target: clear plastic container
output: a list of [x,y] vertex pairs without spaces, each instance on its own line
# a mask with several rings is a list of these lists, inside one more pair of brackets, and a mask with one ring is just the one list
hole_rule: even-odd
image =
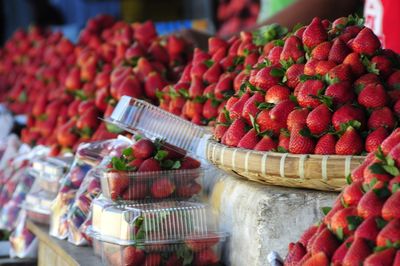
[[49,224],[51,213],[51,207],[56,196],[56,195],[50,192],[43,190],[35,190],[35,184],[31,192],[26,196],[26,200],[22,205],[22,207],[26,212],[29,219],[38,223],[45,224]]

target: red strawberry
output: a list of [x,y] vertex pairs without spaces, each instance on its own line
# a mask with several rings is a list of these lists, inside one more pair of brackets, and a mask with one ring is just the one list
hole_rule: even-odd
[[329,71],[327,74],[327,78],[329,83],[332,84],[343,81],[352,81],[352,74],[350,66],[345,64],[340,64],[329,70]]
[[161,167],[159,162],[155,159],[153,158],[149,158],[145,160],[144,160],[142,164],[140,166],[137,171],[140,172],[148,172],[161,171]]
[[247,70],[245,69],[244,68],[234,79],[233,84],[235,92],[238,92],[243,83],[249,79],[249,74]]
[[[393,107],[393,110],[397,117],[398,116],[399,118],[400,114],[400,99],[398,99],[395,103]],[[393,99],[393,98],[390,94],[391,91],[387,92],[389,93],[389,98]],[[396,91],[397,93],[397,90]]]
[[354,82],[354,86],[356,90],[357,93],[360,93],[367,85],[372,84],[380,84],[380,81],[378,76],[372,73],[368,73],[362,76]]
[[362,198],[363,194],[361,183],[362,182],[353,182],[352,184],[345,187],[343,191],[342,199],[345,204],[349,206],[356,206],[360,200]]
[[280,56],[283,50],[283,47],[279,46],[275,46],[275,47],[271,49],[267,57],[267,58],[271,63],[271,65],[276,66],[280,66]]
[[253,149],[256,146],[260,139],[258,136],[256,131],[254,130],[256,129],[252,129],[249,131],[242,137],[237,146],[239,148],[249,149]]
[[380,216],[381,212],[384,202],[384,200],[378,197],[377,192],[373,191],[375,190],[369,190],[361,199],[357,207],[358,215],[366,219],[370,217]]
[[400,191],[397,191],[388,198],[383,206],[382,211],[382,217],[386,220],[388,221],[396,218],[400,218],[400,214],[399,210],[400,204],[399,206],[400,200]]
[[255,84],[252,84],[260,88],[265,91],[266,91],[271,87],[278,84],[281,80],[283,75],[282,71],[278,68],[274,67],[265,67],[257,72],[255,79]]
[[363,151],[364,145],[363,141],[361,137],[358,133],[356,129],[350,126],[351,127],[348,127],[344,133],[339,139],[336,144],[335,149],[336,154],[341,155],[355,155],[359,154]]
[[376,129],[380,127],[385,127],[389,129],[393,129],[395,124],[395,119],[391,110],[387,107],[383,107],[383,108],[373,110],[368,121],[368,128],[371,129]]
[[377,237],[377,246],[380,247],[385,247],[390,240],[391,243],[395,243],[399,241],[400,241],[400,219],[396,217],[396,219],[391,220],[379,233]]
[[228,129],[229,128],[228,119],[227,120],[228,115],[224,112],[220,112],[218,115],[217,119],[217,123],[214,129],[213,133],[215,138],[219,141],[223,136]]
[[336,110],[332,117],[332,123],[334,126],[335,130],[339,131],[340,129],[341,124],[343,124],[353,120],[355,120],[361,123],[361,127],[359,128],[363,129],[365,126],[365,116],[364,112],[360,109],[351,105],[345,105]]
[[146,183],[144,182],[137,182],[132,184],[123,192],[122,197],[123,200],[142,200],[146,198],[148,191],[148,187]]
[[291,135],[283,130],[280,132],[278,144],[278,149],[280,148],[284,150],[286,153],[289,150],[290,136]]
[[271,120],[275,121],[281,125],[281,128],[285,128],[287,120],[289,114],[293,111],[296,106],[296,105],[293,101],[289,100],[284,100],[275,105],[269,112]]
[[327,40],[328,36],[328,35],[321,21],[318,17],[315,17],[305,30],[302,37],[303,44],[309,48],[313,48],[319,44]]
[[233,89],[233,78],[231,74],[230,73],[226,73],[226,74],[221,75],[216,85],[215,90],[215,95],[217,98],[218,99],[224,99],[224,94],[229,91]]
[[158,253],[149,253],[151,254],[146,254],[146,258],[144,263],[141,265],[152,266],[160,266],[162,261],[162,258],[160,254]]
[[339,230],[342,230],[344,236],[349,236],[350,232],[354,230],[354,228],[350,228],[351,224],[349,220],[349,217],[354,217],[357,215],[357,211],[356,207],[348,207],[341,210],[340,210],[333,215],[331,220],[330,223],[330,227],[333,232],[337,234],[338,234]]
[[189,96],[193,98],[197,97],[198,96],[202,96],[205,87],[204,86],[203,81],[201,77],[195,76],[196,77],[192,77],[190,86],[188,90]]
[[302,258],[306,253],[306,250],[304,246],[300,243],[290,243],[288,249],[288,253],[285,259],[285,265],[291,266],[295,266]]
[[310,130],[311,133],[317,135],[324,133],[328,128],[330,124],[332,115],[331,112],[328,107],[324,104],[320,104],[308,114],[306,122],[307,126]]
[[387,83],[390,89],[400,89],[400,70],[396,70],[396,71],[392,73],[389,77],[387,81]]
[[152,141],[147,139],[141,139],[132,146],[133,151],[133,155],[135,158],[146,159],[152,156],[152,155],[155,151],[155,147]]
[[285,127],[284,126],[284,124],[280,121],[278,121],[271,119],[270,112],[270,110],[263,110],[257,115],[256,120],[256,124],[258,124],[260,133],[261,132],[267,131],[272,131],[273,134],[278,135],[280,132],[281,128]]
[[170,196],[170,195],[174,193],[176,187],[175,185],[170,179],[166,178],[161,178],[154,180],[151,186],[151,193],[154,198],[159,199],[166,198]]
[[326,88],[325,95],[331,97],[333,101],[334,105],[342,105],[347,103],[351,103],[354,99],[355,98],[355,94],[350,83],[351,82],[346,81],[345,82],[341,82],[330,85]]
[[145,260],[145,254],[143,250],[136,248],[133,246],[128,246],[124,248],[122,258],[123,256],[124,261],[124,265],[141,265]]
[[245,122],[241,119],[236,119],[229,127],[225,134],[224,135],[224,139],[223,144],[234,147],[237,147],[238,144],[244,135],[247,133],[246,128],[247,126]]
[[355,238],[345,256],[343,260],[343,265],[362,265],[363,261],[371,254],[371,250],[366,240],[362,238]]
[[316,225],[312,225],[305,231],[304,232],[301,236],[299,240],[299,242],[306,248],[309,242],[309,241],[313,235],[315,235],[318,229],[318,226]]
[[397,251],[392,265],[393,265],[395,266],[400,265],[400,252],[398,251]]
[[107,174],[108,175],[108,179],[109,187],[111,198],[113,200],[115,200],[122,196],[122,194],[128,186],[129,184],[129,177],[123,173],[118,171],[114,171]]
[[280,55],[280,60],[283,61],[297,63],[302,63],[300,62],[305,60],[304,56],[305,54],[302,48],[302,44],[301,40],[297,37],[293,35],[288,37],[285,41],[285,43],[282,51]]
[[181,165],[180,169],[195,169],[200,167],[201,165],[201,163],[200,162],[196,160],[191,157],[184,157],[181,161]]
[[374,34],[370,28],[365,27],[360,31],[354,39],[350,46],[354,52],[356,52],[360,54],[365,54],[370,56],[374,54],[380,47],[381,45],[379,40],[375,34]]
[[383,141],[381,147],[384,155],[388,155],[391,150],[400,142],[400,128],[398,128],[393,131],[387,139],[385,139],[384,143]]
[[347,47],[346,43],[341,40],[341,39],[338,38],[333,42],[332,47],[329,53],[328,60],[333,61],[339,64],[343,62],[347,55],[351,52],[349,48]]
[[310,154],[314,153],[315,144],[313,139],[312,138],[307,136],[303,136],[301,132],[300,133],[300,128],[295,127],[292,131],[291,133],[289,145],[289,150],[291,153],[298,154]]
[[365,150],[370,153],[376,151],[377,149],[381,144],[388,136],[389,134],[387,130],[384,128],[382,127],[375,130],[368,135],[365,141]]
[[284,100],[290,99],[289,98],[290,94],[290,90],[288,88],[281,85],[274,85],[276,86],[272,86],[267,92],[265,96],[265,101],[269,103],[274,103],[276,104]]
[[299,88],[297,96],[297,100],[300,106],[302,107],[306,107],[315,108],[319,105],[320,105],[320,101],[319,100],[315,98],[323,89],[324,88],[324,84],[322,81],[318,80],[308,80],[303,83],[299,84],[300,88]]
[[291,112],[288,116],[287,121],[287,129],[288,127],[289,131],[292,131],[294,127],[299,127],[301,128],[305,126],[306,125],[306,121],[309,113],[309,110],[305,108],[300,108],[302,109],[296,109]]
[[254,150],[259,151],[265,151],[276,150],[277,146],[277,144],[270,136],[266,135],[264,136],[263,136],[261,140],[255,145]]
[[264,96],[262,93],[258,92],[257,92],[247,100],[243,107],[242,116],[247,122],[248,124],[252,124],[251,123],[250,115],[251,116],[254,118],[256,117],[258,112],[259,112],[258,105],[258,104],[263,102],[264,100]]
[[369,240],[374,243],[375,243],[376,238],[380,230],[378,226],[377,219],[381,219],[379,217],[375,217],[371,216],[363,221],[357,228],[354,233],[354,237],[357,238],[362,238],[368,240]]
[[194,261],[194,265],[198,266],[205,265],[214,265],[218,263],[219,262],[219,258],[211,248],[207,248],[195,254]]
[[358,96],[358,102],[363,106],[367,108],[374,108],[383,107],[387,104],[388,98],[387,94],[383,86],[379,84],[372,84],[368,85],[362,90]]
[[316,74],[316,68],[319,62],[321,62],[321,61],[313,59],[309,60],[308,60],[306,64],[304,66],[304,74],[312,76]]
[[371,60],[371,65],[373,65],[379,72],[379,76],[386,78],[390,76],[390,75],[393,71],[392,67],[392,63],[389,58],[383,55],[376,55],[378,56],[374,56]]
[[148,75],[147,76],[145,82],[145,92],[148,97],[152,99],[156,99],[156,93],[159,89],[160,92],[162,89],[166,84],[164,80],[162,79],[161,75],[157,72],[152,72]]
[[319,139],[317,142],[314,153],[317,154],[324,155],[335,154],[336,137],[334,135],[330,134],[326,134],[319,138]]
[[331,257],[339,245],[339,243],[335,236],[331,233],[328,228],[325,228],[317,235],[311,247],[311,253],[315,255],[316,254],[320,252],[323,252],[327,257]]
[[328,60],[329,53],[331,49],[332,45],[332,43],[328,41],[318,44],[312,51],[311,54],[311,58],[317,60]]
[[315,74],[318,74],[322,76],[326,75],[329,71],[337,66],[337,65],[334,61],[330,61],[328,60],[326,61],[320,61],[316,64],[315,69]]
[[203,117],[209,120],[211,120],[217,117],[218,113],[218,110],[219,102],[211,99],[208,99],[204,104],[202,113]]
[[343,209],[344,209],[343,205],[340,199],[341,195],[339,195],[339,196],[335,201],[333,205],[331,210],[327,213],[323,219],[324,224],[330,224],[330,222],[333,216],[339,211]]
[[234,104],[240,100],[240,98],[236,96],[232,96],[234,97],[229,98],[227,102],[226,103],[225,108],[229,111],[230,111]]
[[352,181],[355,182],[363,181],[364,179],[364,171],[368,165],[368,164],[374,160],[375,156],[375,154],[371,153],[369,153],[362,164],[360,165],[352,171],[351,176]]
[[203,76],[203,80],[209,84],[218,82],[218,80],[222,72],[222,70],[219,64],[220,63],[214,62],[212,66],[205,72]]
[[244,106],[250,97],[250,93],[244,93],[237,102],[232,105],[232,106],[229,110],[230,114],[229,112],[230,117],[232,120],[240,118],[242,114],[244,107]]
[[208,50],[210,54],[214,54],[218,50],[221,48],[223,48],[227,49],[228,47],[228,43],[224,40],[220,38],[216,37],[210,37],[208,40]]
[[179,83],[190,83],[191,77],[190,79],[190,74],[192,66],[192,63],[190,63],[186,65],[182,73],[182,75],[178,82]]
[[368,163],[367,167],[365,167],[364,172],[364,183],[369,184],[371,183],[373,179],[376,179],[378,181],[386,182],[390,180],[391,176],[389,174],[385,173],[375,173],[372,169],[371,167],[379,161],[378,159],[375,159]]
[[245,57],[245,59],[243,65],[246,69],[246,67],[251,67],[257,63],[258,59],[259,56],[257,52],[254,52]]
[[[311,255],[308,257],[304,256],[302,260],[300,261],[298,265],[307,266],[328,266],[329,264],[329,260],[325,254],[323,253],[325,252],[318,252],[318,253]],[[303,260],[304,259],[306,260]]]
[[353,241],[354,239],[352,236],[350,237],[348,237],[338,248],[333,255],[331,261],[332,264],[336,266],[337,265],[342,265],[344,258],[349,249],[349,247]]
[[353,73],[358,77],[365,73],[365,68],[361,60],[360,55],[360,54],[354,52],[349,54],[348,54],[344,60],[343,59],[343,64],[349,65]]
[[166,260],[165,265],[166,266],[181,266],[185,265],[183,263],[183,259],[179,257],[175,254],[173,254]]
[[363,263],[364,266],[374,266],[378,265],[385,266],[395,265],[397,264],[392,264],[393,261],[395,256],[396,250],[393,248],[390,248],[374,253],[367,257],[365,261]]
[[286,83],[288,87],[294,89],[300,82],[300,77],[303,73],[304,75],[304,64],[293,64],[287,69],[285,74],[287,81]]

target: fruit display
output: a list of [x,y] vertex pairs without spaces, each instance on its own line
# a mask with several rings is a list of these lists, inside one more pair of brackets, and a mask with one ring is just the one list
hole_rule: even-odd
[[[215,225],[210,216],[206,215],[208,211],[205,204],[184,202],[167,202],[151,204],[112,204],[96,203],[97,207],[93,214],[93,225],[90,233],[94,239],[98,239],[103,261],[107,265],[216,265],[220,262],[221,246],[227,236],[216,231]],[[112,220],[114,227],[107,226]]]
[[326,206],[323,210],[326,214],[321,223],[312,226],[303,233],[298,242],[289,244],[289,251],[284,265],[396,265],[400,264],[400,254],[397,250],[400,239],[400,213],[398,209],[399,193],[398,189],[400,184],[399,180],[400,154],[400,130],[396,129],[381,145],[375,152],[369,154],[364,163],[354,171],[349,179],[349,183],[337,198],[330,209]]
[[11,233],[10,238],[10,257],[15,258],[13,257],[23,258],[32,257],[36,257],[38,245],[35,235],[31,232],[29,230],[26,225],[26,221],[27,215],[23,212],[21,212],[18,217],[16,229]]
[[52,32],[32,26],[28,31],[18,30],[6,43],[0,54],[0,77],[2,101],[6,102],[9,109],[15,113],[28,115],[27,125],[21,132],[22,141],[31,145],[43,144],[52,147],[52,155],[72,149],[76,150],[80,142],[112,138],[116,136],[98,118],[111,113],[116,101],[124,94],[157,103],[156,92],[169,83],[176,82],[180,73],[190,56],[187,43],[183,39],[173,36],[160,38],[157,34],[152,21],[131,24],[114,20],[111,16],[100,15],[90,20],[80,34],[78,43],[74,44],[58,32]]
[[[195,51],[191,71],[187,76],[191,84],[188,93],[196,91],[198,96],[213,90],[217,100],[225,100],[221,97],[224,91],[235,94],[219,105],[214,105],[215,111],[213,115],[218,116],[215,123],[214,137],[224,145],[260,151],[270,151],[287,152],[294,154],[319,154],[358,155],[375,150],[397,125],[398,117],[398,94],[396,88],[399,76],[399,57],[393,51],[381,48],[379,40],[370,29],[363,26],[362,21],[356,17],[351,16],[339,18],[332,23],[315,17],[310,24],[296,29],[282,38],[271,41],[260,48],[253,43],[254,36],[249,33],[243,33],[233,41],[226,42],[213,38],[209,39],[209,51],[216,51],[213,55],[214,59],[204,52]],[[216,76],[214,89],[203,89],[203,85],[213,67],[219,69]],[[239,66],[227,61],[241,55],[245,63]],[[217,50],[229,54],[223,59],[217,60]],[[227,66],[233,66],[234,70],[226,74],[220,70]],[[195,79],[203,79],[202,88],[196,86]],[[209,59],[213,63],[212,68],[207,69]],[[202,104],[197,103],[196,110],[201,110]]]
[[96,170],[97,174],[101,181],[102,191],[104,196],[109,199],[116,200],[143,200],[188,199],[200,193],[202,189],[201,182],[203,171],[200,167],[200,162],[187,155],[185,151],[160,140],[156,139],[154,142],[145,138],[140,138],[133,145],[123,150],[119,156],[112,157],[105,167]]

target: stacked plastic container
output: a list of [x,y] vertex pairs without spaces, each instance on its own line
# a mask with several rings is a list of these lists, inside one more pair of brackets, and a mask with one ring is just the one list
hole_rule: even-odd
[[[201,162],[202,144],[210,137],[205,130],[143,101],[125,96],[120,100],[113,113],[106,121],[140,137],[153,142],[157,148],[149,160],[157,160],[161,167],[160,171],[141,172],[135,166],[131,169],[116,169],[109,166],[118,163],[118,158],[106,158],[100,166],[95,170],[100,179],[103,196],[92,203],[92,224],[86,232],[93,238],[94,252],[101,257],[105,265],[218,265],[221,257],[222,246],[228,236],[217,229],[216,219],[207,204],[201,202],[207,170],[206,164]],[[130,157],[132,152],[124,150],[120,158]],[[168,166],[164,170],[163,165]]]
[[60,182],[72,163],[72,157],[63,157],[53,158],[47,157],[49,158],[44,158],[33,161],[32,166],[30,170],[30,174],[35,177],[35,181],[22,206],[26,211],[28,217],[33,221],[44,224],[49,224],[51,212],[51,207],[60,187]]

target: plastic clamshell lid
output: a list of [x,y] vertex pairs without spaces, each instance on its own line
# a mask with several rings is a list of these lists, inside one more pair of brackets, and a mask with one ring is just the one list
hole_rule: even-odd
[[147,244],[162,243],[178,243],[187,238],[195,236],[197,238],[208,237],[211,233],[216,234],[216,222],[206,205],[201,203],[168,201],[170,202],[146,203],[118,204],[113,204],[103,208],[100,218],[95,216],[99,215],[97,211],[93,210],[93,224],[89,231],[90,234],[97,239],[104,241],[121,245]]
[[56,196],[52,194],[45,191],[38,191],[34,193],[28,193],[26,197],[26,199],[22,206],[23,209],[38,213],[50,215],[51,213],[51,206]]
[[38,159],[33,161],[30,171],[31,174],[38,178],[56,179],[60,179],[64,175],[71,165],[73,160],[73,157],[62,157],[52,158],[48,158]]
[[201,148],[206,147],[205,142],[212,136],[209,132],[201,127],[194,124],[142,100],[140,100],[127,96],[123,96],[119,101],[111,116],[105,119],[106,122],[113,124],[131,133],[138,133],[152,139],[158,138],[163,139],[168,143],[195,154],[205,159],[205,152]]

